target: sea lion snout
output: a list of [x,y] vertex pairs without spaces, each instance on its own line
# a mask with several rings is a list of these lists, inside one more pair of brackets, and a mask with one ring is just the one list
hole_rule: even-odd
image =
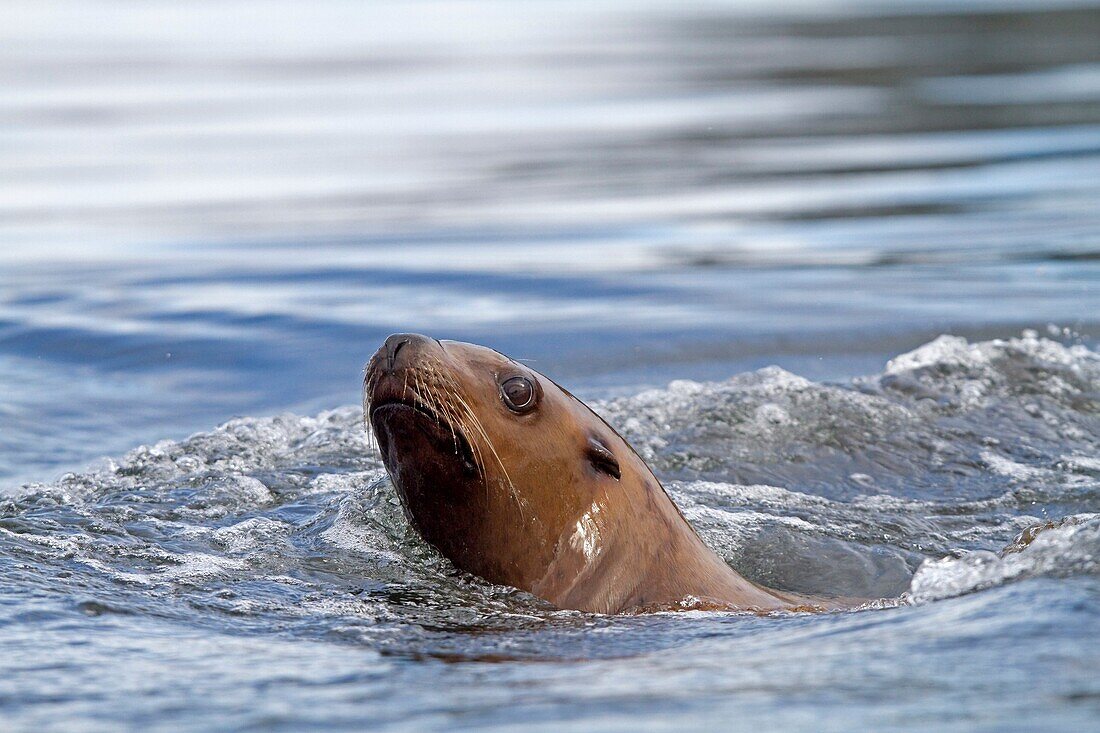
[[422,410],[428,406],[424,404],[425,393],[421,388],[421,377],[427,367],[442,365],[447,356],[441,341],[415,333],[396,333],[389,336],[372,356],[365,369],[364,384],[364,406],[370,408],[367,417],[371,419],[374,408],[393,402],[419,406]]
[[380,368],[391,374],[413,362],[424,350],[432,345],[439,345],[438,341],[417,333],[396,333],[389,336],[380,348],[376,357]]

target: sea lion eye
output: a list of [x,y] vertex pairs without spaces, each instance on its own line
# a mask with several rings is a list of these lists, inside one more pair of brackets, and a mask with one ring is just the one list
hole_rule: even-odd
[[531,380],[523,376],[514,376],[504,381],[500,387],[501,396],[508,408],[517,413],[527,412],[535,406],[536,400],[536,389]]

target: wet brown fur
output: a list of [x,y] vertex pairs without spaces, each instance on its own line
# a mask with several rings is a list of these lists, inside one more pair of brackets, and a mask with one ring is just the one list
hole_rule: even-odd
[[[414,527],[458,567],[494,582],[526,590],[561,608],[604,613],[676,608],[722,608],[766,612],[776,610],[821,610],[834,604],[760,587],[739,575],[701,541],[644,462],[610,426],[575,397],[544,376],[488,348],[466,343],[419,338],[403,352],[400,367],[387,372],[383,348],[369,362],[365,383],[364,406],[368,421],[374,428],[387,467]],[[523,375],[538,382],[542,398],[532,413],[516,415],[500,400],[500,382],[512,375]],[[587,459],[586,446],[595,437],[617,458],[622,476],[617,479],[598,469]],[[415,403],[436,416],[435,422],[404,407],[374,410],[375,406],[396,400]],[[474,460],[463,471],[463,453]]]

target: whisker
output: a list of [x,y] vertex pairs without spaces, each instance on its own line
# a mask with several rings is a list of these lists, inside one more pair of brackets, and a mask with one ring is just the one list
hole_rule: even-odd
[[494,444],[474,412],[462,397],[456,394],[456,398],[459,402],[466,410],[470,417],[476,430],[485,441],[486,444],[502,471],[509,487],[509,492],[516,504],[517,508],[520,512],[521,518],[524,516],[523,508],[516,491],[514,483],[511,479],[506,467],[495,448]]
[[[487,469],[487,457],[491,456],[503,476],[499,483],[507,488],[508,495],[519,511],[521,518],[525,518],[524,507],[506,466],[486,428],[469,402],[464,398],[462,387],[445,366],[433,359],[406,369],[403,379],[402,395],[412,391],[417,401],[444,422],[451,433],[456,457],[461,455],[460,434],[464,437],[476,470],[485,487],[487,502],[490,498],[490,484]],[[380,377],[376,370],[369,374],[365,388],[366,394],[365,405],[368,427],[373,428],[369,423],[370,396]],[[368,433],[374,440],[377,447],[377,438],[369,428]]]

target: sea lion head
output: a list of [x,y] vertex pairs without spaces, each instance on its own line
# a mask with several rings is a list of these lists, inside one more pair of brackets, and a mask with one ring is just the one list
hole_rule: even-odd
[[494,582],[531,590],[545,580],[552,565],[561,557],[564,543],[573,545],[581,560],[599,538],[600,518],[592,515],[624,491],[634,473],[643,481],[652,475],[621,437],[584,404],[544,376],[488,347],[453,341],[441,341],[416,334],[396,334],[389,337],[368,363],[364,385],[364,410],[389,473],[414,528],[458,567]]

